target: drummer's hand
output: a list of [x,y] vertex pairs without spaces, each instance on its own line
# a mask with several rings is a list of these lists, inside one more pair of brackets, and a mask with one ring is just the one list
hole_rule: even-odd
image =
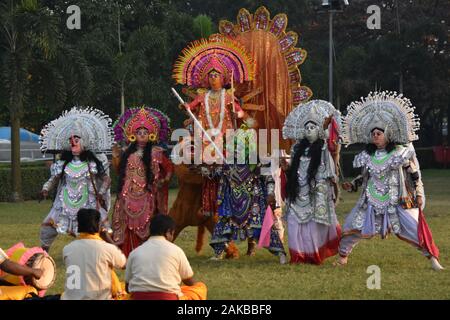
[[115,245],[117,244],[114,241],[111,236],[112,232],[110,233],[107,228],[102,228],[101,232],[100,233],[100,237],[105,241],[108,243]]
[[32,270],[33,270],[32,276],[37,279],[40,279],[41,278],[43,274],[43,270],[41,269],[37,269],[33,268]]
[[349,182],[345,182],[342,184],[342,188],[347,191],[350,192],[351,192],[353,188],[351,183]]

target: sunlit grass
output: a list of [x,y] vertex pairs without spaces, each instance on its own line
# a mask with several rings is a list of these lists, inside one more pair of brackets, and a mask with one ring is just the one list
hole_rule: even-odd
[[[182,232],[176,242],[186,253],[194,270],[196,279],[203,281],[207,284],[209,291],[209,299],[450,299],[450,270],[445,270],[439,273],[432,271],[428,260],[421,255],[416,249],[393,236],[385,240],[376,239],[361,242],[350,257],[348,266],[341,268],[332,267],[333,258],[328,259],[322,266],[304,265],[278,265],[278,259],[263,249],[257,251],[257,256],[249,258],[245,256],[246,242],[238,245],[243,256],[237,260],[216,262],[207,260],[213,253],[212,249],[206,244],[201,254],[197,255],[194,250],[197,228],[189,227]],[[427,206],[425,213],[436,243],[441,251],[441,263],[450,269],[450,170],[424,170],[425,190],[427,194]],[[39,245],[39,225],[50,209],[51,202],[47,201],[39,204],[35,201],[20,204],[0,203],[0,247],[5,249],[20,241],[29,247]],[[63,292],[64,268],[61,255],[63,246],[70,242],[73,238],[59,236],[50,252],[58,267],[57,281],[47,294],[54,294]],[[381,290],[367,290],[366,282],[369,275],[366,271],[369,265],[378,265],[381,269]],[[356,194],[344,193],[337,209],[339,221],[343,223],[345,216],[353,206],[357,198]],[[176,196],[176,190],[172,190],[170,201]]]

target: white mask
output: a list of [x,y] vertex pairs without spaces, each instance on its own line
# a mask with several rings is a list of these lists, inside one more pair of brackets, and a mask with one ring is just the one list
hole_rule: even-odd
[[308,122],[305,126],[304,131],[305,129],[305,137],[311,144],[317,141],[319,137],[319,128],[316,124],[312,122]]

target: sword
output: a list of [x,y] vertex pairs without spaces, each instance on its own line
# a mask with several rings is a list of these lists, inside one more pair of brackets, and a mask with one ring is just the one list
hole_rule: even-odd
[[232,69],[231,78],[231,85],[232,101],[233,113],[232,111],[233,117],[233,122],[234,128],[236,131],[237,127],[236,112],[235,106],[235,103],[234,98],[235,100],[234,91],[234,73]]
[[[206,137],[213,146],[217,153],[221,156],[222,160],[226,161],[225,160],[225,156],[224,158],[223,154],[207,132],[202,126],[201,124],[189,108],[185,108],[190,116],[194,121],[196,125],[200,128]],[[179,101],[181,104],[185,105],[185,103],[181,96],[178,93],[174,88],[170,88],[175,96]]]

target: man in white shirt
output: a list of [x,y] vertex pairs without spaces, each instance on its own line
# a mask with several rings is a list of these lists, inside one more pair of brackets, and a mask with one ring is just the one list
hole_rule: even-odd
[[[131,293],[132,300],[167,300],[190,299],[206,299],[206,286],[200,282],[196,282],[193,278],[194,273],[183,250],[176,245],[172,243],[176,226],[174,220],[169,216],[160,214],[156,216],[151,220],[150,227],[150,238],[140,246],[131,252],[127,262],[125,279],[127,286],[127,292]],[[187,286],[179,286],[183,282]]]
[[126,258],[122,252],[115,246],[106,242],[99,237],[100,221],[100,214],[97,210],[91,209],[81,209],[77,214],[79,238],[65,246],[63,250],[63,259],[66,266],[66,275],[65,290],[61,298],[63,300],[108,300],[112,299],[112,278],[113,268],[124,269],[126,264]]

